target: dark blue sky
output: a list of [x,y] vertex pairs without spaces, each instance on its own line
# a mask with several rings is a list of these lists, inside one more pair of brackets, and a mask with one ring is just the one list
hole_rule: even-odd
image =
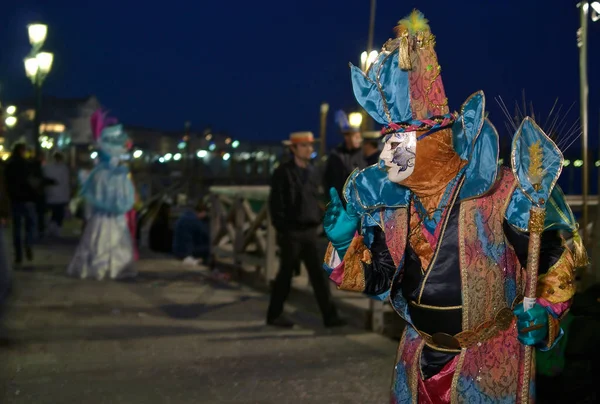
[[[55,65],[45,85],[45,93],[67,97],[94,94],[124,123],[163,129],[180,129],[188,119],[195,129],[209,125],[240,139],[282,139],[295,130],[318,130],[320,102],[328,100],[332,109],[355,108],[349,77],[348,61],[358,64],[359,53],[366,47],[370,0],[232,1],[194,1],[172,0],[167,2],[58,0],[46,1],[20,0],[5,2],[2,9],[4,23],[0,27],[0,78],[3,100],[31,95],[32,89],[24,74],[22,60],[29,50],[26,28],[27,22],[39,20],[50,24],[46,49],[55,52]],[[576,1],[564,0],[529,1],[506,0],[500,1],[463,0],[454,2],[443,0],[402,1],[378,0],[374,43],[378,47],[389,37],[396,22],[416,7],[425,14],[437,39],[437,50],[447,93],[452,109],[458,109],[466,97],[480,89],[485,91],[492,120],[500,130],[504,130],[504,118],[493,98],[500,95],[508,102],[520,99],[523,88],[537,111],[548,112],[557,95],[566,106],[578,101],[578,53],[576,39],[579,17]],[[590,23],[590,136],[597,144],[600,99],[598,95],[600,58],[592,49],[600,46],[600,23]],[[578,117],[578,103],[569,118],[573,122]],[[328,133],[337,135],[332,122]]]

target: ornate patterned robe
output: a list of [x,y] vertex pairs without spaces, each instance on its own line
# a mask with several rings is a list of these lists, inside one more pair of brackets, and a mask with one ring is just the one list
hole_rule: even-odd
[[[460,121],[455,124],[455,138],[472,144],[473,149],[455,144],[458,154],[465,153],[469,163],[440,222],[441,227],[429,263],[421,256],[414,233],[418,230],[411,220],[415,213],[410,190],[387,181],[386,174],[374,167],[353,173],[346,184],[344,197],[362,216],[361,233],[355,237],[344,257],[340,257],[330,244],[325,259],[325,268],[340,289],[362,292],[376,299],[389,300],[396,312],[406,321],[397,356],[392,388],[392,403],[417,403],[421,394],[444,397],[452,403],[519,403],[534,398],[534,382],[529,383],[529,391],[523,388],[524,347],[518,340],[513,308],[521,301],[524,289],[528,237],[527,226],[529,205],[518,188],[518,181],[510,170],[497,165],[497,134],[491,123],[483,118],[482,94],[476,94],[465,103]],[[549,319],[549,331],[546,343],[538,349],[550,349],[561,336],[559,321],[568,308],[574,292],[574,261],[572,252],[566,247],[558,230],[573,230],[574,220],[560,189],[555,188],[547,214],[538,281],[538,302],[547,308]],[[427,387],[428,380],[440,379],[434,389]],[[468,151],[476,151],[468,158]],[[536,367],[532,364],[532,378]]]

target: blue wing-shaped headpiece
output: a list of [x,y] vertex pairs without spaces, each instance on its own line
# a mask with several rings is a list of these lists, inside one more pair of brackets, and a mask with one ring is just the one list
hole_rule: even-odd
[[531,118],[527,117],[523,121],[513,139],[511,159],[513,171],[517,179],[520,190],[533,204],[540,206],[545,205],[549,199],[562,170],[563,164],[563,154],[556,145]]
[[398,66],[398,41],[389,41],[381,52],[366,73],[351,64],[351,76],[354,95],[359,103],[375,121],[382,125],[386,125],[392,122],[403,122],[412,120],[412,113],[410,99],[409,73]]

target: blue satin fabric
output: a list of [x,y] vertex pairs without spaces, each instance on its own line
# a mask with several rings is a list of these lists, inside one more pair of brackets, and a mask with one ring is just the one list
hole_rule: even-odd
[[119,158],[126,150],[126,144],[128,138],[121,125],[114,125],[103,129],[98,143],[99,147],[99,163],[92,171],[82,187],[81,194],[94,210],[96,212],[112,215],[121,215],[132,209],[135,200],[134,188],[128,175],[129,171],[127,167],[119,165]]
[[473,150],[474,140],[478,135],[484,121],[485,97],[483,92],[479,91],[471,95],[463,104],[460,115],[453,126],[453,146],[458,155],[464,160],[469,160]]
[[134,191],[133,186],[128,176],[128,169],[124,166],[113,166],[109,163],[104,162],[100,162],[94,169],[82,187],[81,194],[91,206],[95,212],[100,212],[115,215],[120,215],[126,213],[133,207],[134,201]]
[[[545,230],[553,230],[574,231],[578,228],[572,212],[566,201],[563,192],[557,184],[554,188],[546,205]],[[522,190],[517,188],[513,194],[510,202],[505,214],[505,217],[510,224],[524,232],[528,231],[529,213],[533,203],[523,194]]]
[[[379,124],[384,125],[394,122],[403,122],[412,120],[412,112],[410,103],[409,82],[409,73],[399,68],[398,63],[398,51],[391,53],[385,52],[380,53],[368,72],[368,77],[361,69],[351,65],[351,78],[355,97],[359,103]],[[384,100],[387,104],[390,117],[386,116],[384,105]],[[377,81],[381,84],[378,88]],[[385,99],[382,98],[382,93]]]
[[[464,102],[462,109],[462,113],[453,126],[453,136],[454,148],[463,159],[468,160],[468,164],[465,168],[465,180],[459,194],[460,199],[475,197],[483,194],[491,188],[496,179],[498,168],[498,135],[495,128],[484,116],[485,98],[483,92],[477,92]],[[376,166],[371,166],[363,170],[356,170],[350,175],[344,188],[344,196],[347,202],[353,205],[359,215],[367,214],[368,218],[363,218],[363,224],[368,226],[381,225],[382,221],[380,208],[387,208],[407,206],[410,198],[410,189],[389,181],[386,171]]]
[[[541,129],[534,121],[529,118],[525,118],[514,137],[512,144],[512,154],[513,170],[519,182],[519,186],[524,194],[528,195],[533,201],[548,200],[553,187],[557,180],[562,170],[563,157],[561,152],[555,144]],[[529,174],[531,163],[531,157],[530,148],[537,143],[540,145],[542,153],[544,171],[541,177],[541,186],[538,190],[534,189]]]

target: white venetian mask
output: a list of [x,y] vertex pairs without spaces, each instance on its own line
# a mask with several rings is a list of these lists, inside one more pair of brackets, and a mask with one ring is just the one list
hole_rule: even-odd
[[385,144],[380,156],[381,162],[383,167],[387,172],[389,180],[395,183],[400,183],[407,178],[413,173],[415,164],[417,140],[416,137],[416,132],[395,133],[387,136],[385,140]]

